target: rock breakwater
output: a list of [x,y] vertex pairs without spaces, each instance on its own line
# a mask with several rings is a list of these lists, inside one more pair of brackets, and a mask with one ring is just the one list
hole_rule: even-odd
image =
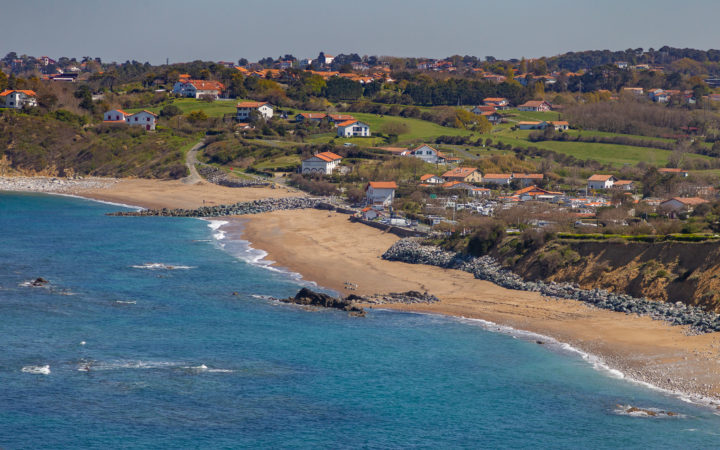
[[397,242],[382,255],[383,259],[409,263],[431,265],[444,268],[461,270],[473,274],[475,278],[488,281],[509,289],[536,292],[548,297],[576,300],[604,309],[650,317],[656,320],[663,320],[675,325],[688,325],[693,333],[704,333],[720,331],[720,316],[697,307],[686,305],[680,302],[672,303],[653,301],[646,298],[637,298],[624,294],[618,294],[602,289],[583,289],[575,284],[537,281],[526,281],[511,271],[502,267],[499,263],[489,256],[473,257],[444,250],[436,246],[423,245],[415,239],[404,239]]
[[122,212],[118,212],[107,214],[114,216],[157,216],[180,217],[219,217],[223,216],[256,214],[280,210],[285,210],[315,208],[323,199],[300,197],[285,197],[283,198],[277,198],[257,200],[248,202],[241,202],[230,205],[207,206],[195,209],[153,209],[138,211]]
[[381,294],[377,294],[370,296],[360,296],[352,294],[345,298],[358,303],[375,304],[395,304],[400,303],[407,304],[430,303],[440,302],[437,297],[426,292],[422,293],[417,291],[406,291],[408,292]]

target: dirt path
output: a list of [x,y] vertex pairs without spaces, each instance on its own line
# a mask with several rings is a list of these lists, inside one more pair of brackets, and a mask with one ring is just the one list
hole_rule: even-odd
[[186,156],[186,165],[189,169],[190,175],[186,177],[181,180],[184,184],[196,184],[202,181],[203,179],[197,171],[196,166],[198,164],[197,157],[197,151],[205,145],[205,140],[203,139],[194,146],[189,150]]

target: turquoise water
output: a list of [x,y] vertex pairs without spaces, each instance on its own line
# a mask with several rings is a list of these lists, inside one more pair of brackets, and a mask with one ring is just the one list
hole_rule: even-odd
[[[119,207],[66,197],[0,193],[0,448],[229,448],[252,447],[391,448],[395,447],[452,448],[586,448],[649,447],[676,448],[717,447],[720,418],[711,411],[598,371],[576,354],[482,328],[478,323],[423,315],[374,311],[365,318],[353,318],[337,311],[311,311],[257,297],[287,297],[298,291],[298,282],[286,274],[251,265],[232,255],[241,251],[237,243],[216,240],[208,222],[190,219],[105,217]],[[667,418],[630,417],[616,412],[617,403],[676,411],[683,416]],[[49,288],[26,287],[21,284],[40,276],[51,281]],[[151,269],[153,263],[173,267]]]

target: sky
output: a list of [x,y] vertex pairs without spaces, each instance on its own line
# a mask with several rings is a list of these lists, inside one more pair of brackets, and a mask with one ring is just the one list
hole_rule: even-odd
[[134,60],[156,64],[197,60],[236,61],[243,57],[249,60],[292,54],[297,58],[316,57],[320,51],[333,55],[344,54],[441,58],[452,55],[493,56],[500,59],[551,56],[570,51],[637,48],[686,47],[706,50],[720,47],[720,30],[717,25],[720,9],[719,0],[688,0],[681,2],[666,0],[364,0],[358,2],[307,0],[65,0],[0,0],[0,14],[4,18],[0,33],[0,58],[11,51],[34,56],[101,57],[104,62]]

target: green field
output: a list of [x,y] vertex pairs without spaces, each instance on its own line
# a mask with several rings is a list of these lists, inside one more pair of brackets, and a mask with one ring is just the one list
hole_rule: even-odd
[[[231,100],[222,99],[211,102],[189,98],[175,99],[172,104],[178,107],[184,114],[193,111],[203,111],[210,117],[221,117],[226,114],[236,114],[236,104],[242,100],[233,99]],[[154,113],[159,114],[164,105],[147,108],[143,108],[127,109],[126,112],[131,113],[137,112],[145,109]]]

